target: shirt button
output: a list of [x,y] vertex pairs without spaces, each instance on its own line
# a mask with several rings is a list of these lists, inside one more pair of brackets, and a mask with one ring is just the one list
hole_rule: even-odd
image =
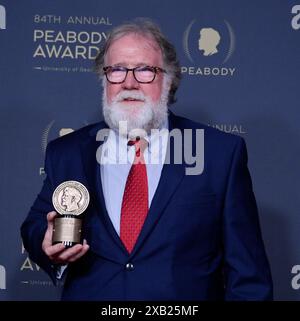
[[134,269],[134,265],[131,263],[127,263],[126,266],[125,265],[127,271],[132,271]]

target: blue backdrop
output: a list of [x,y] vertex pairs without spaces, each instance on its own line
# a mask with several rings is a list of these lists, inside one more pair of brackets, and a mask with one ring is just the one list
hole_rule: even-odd
[[[43,167],[45,148],[49,140],[101,119],[101,86],[92,70],[95,54],[111,28],[126,20],[139,16],[147,16],[158,22],[163,31],[176,46],[182,68],[183,79],[178,94],[178,102],[171,107],[176,113],[244,137],[247,143],[249,155],[249,164],[258,204],[263,235],[274,278],[275,300],[300,300],[300,226],[299,199],[300,160],[299,95],[300,45],[300,1],[286,0],[189,0],[181,2],[155,0],[147,1],[51,0],[37,1],[0,0],[0,147],[0,300],[58,300],[61,284],[55,289],[48,278],[28,257],[22,246],[19,228],[40,188],[44,178]],[[215,53],[207,55],[197,47],[202,28],[211,28],[218,32],[220,40]]]

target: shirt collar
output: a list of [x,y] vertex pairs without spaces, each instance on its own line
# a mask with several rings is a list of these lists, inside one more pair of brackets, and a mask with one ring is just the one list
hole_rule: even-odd
[[[125,164],[129,162],[132,163],[134,158],[134,146],[128,146],[128,139],[123,136],[118,134],[115,130],[109,129],[109,133],[104,139],[102,156],[101,157],[101,162],[103,165],[104,156],[108,163],[115,164]],[[148,146],[144,152],[145,158],[146,159],[148,153],[151,157],[151,161],[161,159],[161,146],[166,143],[166,139],[168,131],[168,120],[167,118],[159,129],[155,129],[151,131],[150,135],[145,136],[144,139],[148,142]]]

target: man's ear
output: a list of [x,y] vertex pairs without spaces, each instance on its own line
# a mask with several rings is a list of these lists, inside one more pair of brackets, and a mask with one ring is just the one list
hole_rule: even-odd
[[171,89],[172,81],[171,77],[168,77],[167,81],[166,79],[166,84],[165,85],[167,89],[168,93],[169,93]]

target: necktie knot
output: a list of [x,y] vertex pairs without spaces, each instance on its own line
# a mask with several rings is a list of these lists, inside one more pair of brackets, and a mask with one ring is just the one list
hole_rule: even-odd
[[137,157],[141,157],[148,145],[148,142],[143,138],[138,137],[134,140],[129,140],[128,142],[128,146],[130,146],[134,145],[135,149],[135,156]]

